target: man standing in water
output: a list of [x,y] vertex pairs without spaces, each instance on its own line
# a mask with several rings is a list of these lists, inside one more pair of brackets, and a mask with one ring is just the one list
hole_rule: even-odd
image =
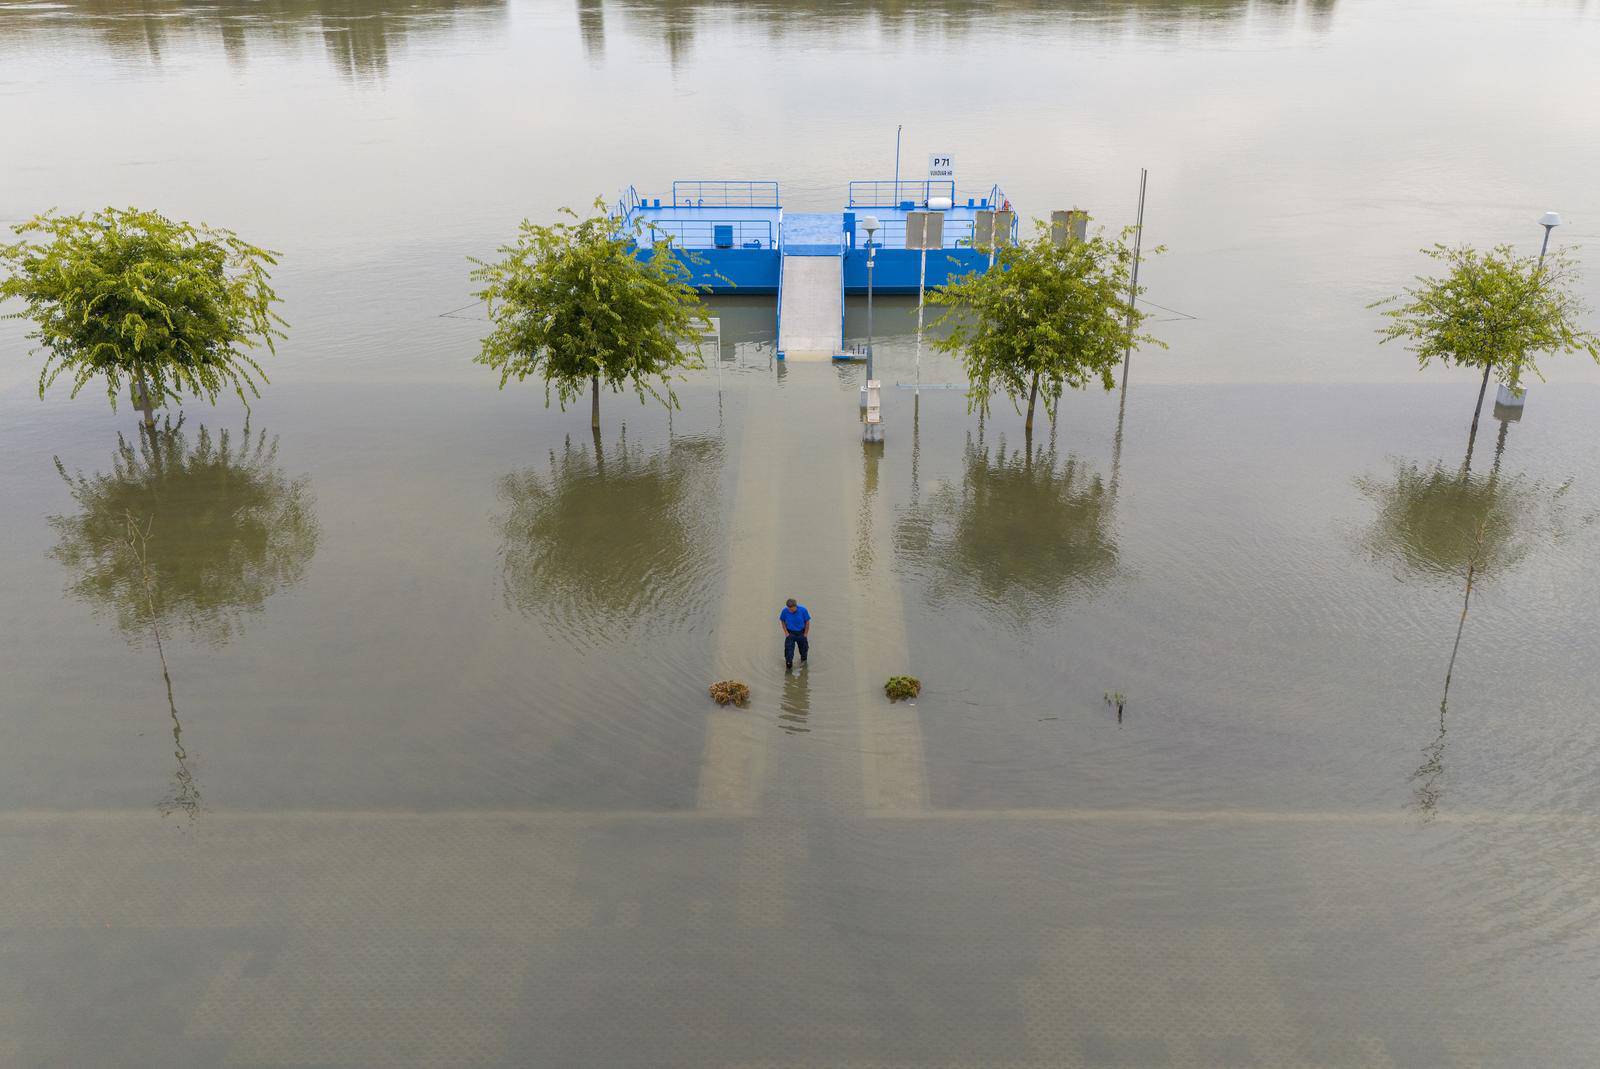
[[810,612],[793,598],[789,598],[780,612],[780,620],[785,634],[784,649],[786,671],[792,670],[795,650],[798,646],[801,663],[805,664],[808,660],[809,646],[808,636],[811,618]]

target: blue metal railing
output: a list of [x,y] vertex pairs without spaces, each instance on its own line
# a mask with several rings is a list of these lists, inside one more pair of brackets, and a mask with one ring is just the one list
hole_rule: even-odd
[[970,206],[978,208],[999,208],[1005,204],[1005,193],[996,183],[986,191],[981,192],[970,190],[960,191],[954,199],[954,205],[962,207],[966,207],[971,202]]
[[641,242],[669,239],[678,247],[687,249],[748,248],[772,249],[776,247],[773,221],[765,219],[695,219],[651,218],[647,217],[642,220]]
[[616,215],[625,223],[630,219],[633,212],[643,203],[634,186],[630,185],[623,192],[619,198],[616,208]]
[[713,180],[688,180],[672,182],[672,206],[677,207],[713,207],[780,208],[778,183],[773,181]]
[[919,207],[926,205],[931,198],[944,197],[954,200],[955,194],[954,182],[950,180],[902,180],[898,182],[892,180],[856,180],[848,183],[848,208],[893,208],[909,200]]
[[[947,216],[944,221],[942,239],[942,248],[972,247],[976,221],[970,219],[954,219]],[[881,221],[879,230],[874,239],[874,244],[883,249],[904,249],[906,245],[906,221],[902,218],[886,218]]]

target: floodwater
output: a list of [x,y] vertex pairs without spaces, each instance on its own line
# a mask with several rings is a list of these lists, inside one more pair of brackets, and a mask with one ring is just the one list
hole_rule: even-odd
[[[1467,462],[1473,382],[1377,344],[1369,303],[1426,266],[1414,250],[1435,240],[1533,243],[1547,207],[1567,216],[1554,241],[1579,245],[1600,226],[1599,6],[1564,2],[716,3],[63,0],[0,5],[0,219],[131,202],[226,226],[284,253],[277,277],[292,327],[260,401],[190,407],[152,436],[95,391],[39,397],[20,324],[0,328],[0,1066],[1584,1066],[1600,1058],[1600,672],[1600,368],[1553,357],[1520,422],[1485,418]],[[527,216],[679,177],[776,177],[792,209],[831,208],[849,179],[888,177],[899,123],[907,174],[947,151],[973,187],[999,180],[1024,213],[1083,205],[1112,227],[1131,221],[1139,166],[1150,167],[1149,240],[1171,247],[1145,271],[1168,349],[1135,353],[1127,393],[1073,395],[1027,439],[1013,411],[967,412],[956,365],[916,346],[914,301],[877,306],[887,443],[864,450],[855,419],[861,368],[774,363],[770,299],[718,300],[721,333],[672,414],[607,397],[603,432],[470,364],[483,325],[465,271]],[[785,677],[775,613],[790,594],[815,614],[812,663]],[[714,707],[704,688],[721,677],[751,685],[748,709]],[[889,705],[882,680],[908,670],[925,684],[916,703]]]

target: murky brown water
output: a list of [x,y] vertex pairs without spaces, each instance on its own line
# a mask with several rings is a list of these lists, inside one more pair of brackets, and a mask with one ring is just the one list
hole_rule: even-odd
[[[1422,266],[1409,250],[1432,239],[1533,242],[1540,211],[1562,209],[1564,243],[1593,235],[1600,122],[1589,65],[1600,31],[1593,4],[1282,2],[991,4],[66,3],[0,6],[0,217],[132,201],[223,224],[280,250],[291,335],[254,410],[193,408],[153,438],[94,394],[38,400],[17,324],[0,328],[0,1065],[1580,1066],[1600,1051],[1600,820],[1594,636],[1600,628],[1600,371],[1554,360],[1519,423],[1486,422],[1463,473],[1473,384],[1376,347],[1366,303]],[[672,415],[610,398],[602,434],[470,365],[479,322],[462,269],[526,215],[678,176],[777,176],[793,208],[830,208],[847,179],[887,172],[899,121],[911,170],[934,148],[1032,211],[1080,203],[1115,224],[1130,216],[1139,165],[1152,168],[1151,236],[1174,249],[1148,270],[1170,351],[1138,353],[1129,394],[1075,396],[1028,443],[1009,409],[978,420],[955,390],[886,391],[887,445],[864,451],[855,420],[860,368],[773,364],[771,301],[721,300],[721,348]],[[876,310],[884,378],[915,379],[914,304],[886,299]],[[816,614],[812,664],[784,677],[775,611],[793,593]],[[717,709],[703,688],[725,676],[751,683],[748,710]],[[926,684],[915,705],[887,705],[882,679],[908,669]],[[958,370],[925,352],[922,382],[951,383]]]

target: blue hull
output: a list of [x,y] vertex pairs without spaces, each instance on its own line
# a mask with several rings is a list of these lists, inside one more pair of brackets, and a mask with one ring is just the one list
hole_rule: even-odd
[[[717,294],[775,295],[779,292],[781,254],[780,250],[702,249],[698,250],[675,250],[673,254],[687,270],[692,283],[706,292]],[[921,253],[902,249],[880,249],[876,251],[873,284],[874,292],[886,294],[915,294],[918,289]],[[926,287],[939,288],[969,273],[983,271],[989,266],[989,254],[972,249],[942,249],[927,253]],[[844,252],[843,283],[846,294],[861,295],[867,293],[867,253],[863,248]],[[638,255],[647,260],[653,255],[653,251],[643,248]]]

